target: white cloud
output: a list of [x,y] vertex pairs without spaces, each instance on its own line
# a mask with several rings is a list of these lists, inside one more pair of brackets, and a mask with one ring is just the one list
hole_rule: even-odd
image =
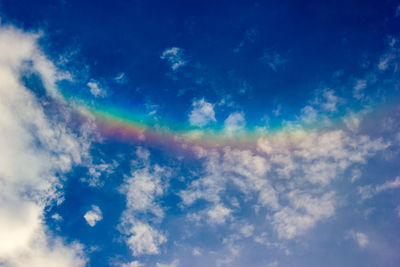
[[317,110],[315,110],[312,106],[306,105],[301,111],[302,115],[301,116],[301,120],[305,122],[306,123],[313,123],[317,120],[318,114]]
[[244,128],[246,124],[244,113],[240,112],[233,112],[235,113],[231,113],[225,121],[224,124],[224,128],[227,133],[227,134],[232,135],[237,133],[243,131]]
[[138,261],[133,261],[128,263],[122,264],[122,267],[140,267],[145,266]]
[[118,161],[114,161],[111,163],[106,163],[102,162],[98,164],[87,164],[88,170],[87,176],[81,178],[80,181],[88,183],[89,186],[94,187],[100,187],[104,185],[104,181],[101,177],[106,177],[113,173],[115,169],[118,165]]
[[148,224],[138,221],[133,221],[131,227],[127,231],[130,235],[126,242],[132,252],[134,256],[144,255],[159,254],[159,246],[167,241],[167,238],[161,233],[152,227]]
[[397,60],[399,56],[399,47],[398,49],[399,44],[398,40],[393,37],[389,39],[389,48],[387,52],[381,56],[378,65],[378,69],[382,71],[385,71],[389,69],[394,69],[392,70],[397,71],[399,66]]
[[218,204],[207,211],[207,214],[209,218],[210,223],[213,224],[224,224],[228,218],[230,218],[232,211],[231,209],[227,208],[220,204]]
[[209,152],[206,156],[205,168],[206,172],[204,176],[192,182],[188,189],[181,192],[181,196],[185,205],[191,205],[198,199],[205,199],[213,203],[219,204],[221,200],[220,195],[224,193],[228,182],[234,185],[249,198],[255,197],[262,206],[266,206],[275,209],[279,207],[275,191],[271,186],[269,182],[265,177],[270,168],[268,162],[262,157],[254,155],[250,150],[234,150],[226,147],[221,155],[215,151]]
[[[281,239],[292,239],[304,234],[318,223],[334,216],[337,204],[337,199],[333,191],[328,190],[330,184],[337,179],[344,179],[348,169],[354,170],[353,166],[365,165],[369,158],[386,149],[390,144],[380,138],[372,139],[368,136],[342,130],[304,130],[300,127],[288,131],[284,131],[258,140],[258,151],[243,150],[226,147],[220,150],[201,150],[200,157],[205,160],[204,165],[204,171],[197,179],[193,179],[190,185],[180,193],[184,206],[190,206],[200,199],[206,200],[210,204],[203,210],[191,215],[190,219],[197,222],[204,220],[212,224],[234,222],[233,210],[240,209],[241,204],[233,205],[229,202],[229,194],[228,187],[238,190],[242,193],[244,202],[254,199],[257,201],[257,208],[268,208],[269,212],[268,220]],[[219,207],[226,212],[214,212],[215,207]]]
[[130,175],[125,177],[125,183],[121,186],[120,191],[126,195],[127,209],[131,212],[141,212],[146,213],[150,212],[161,218],[165,215],[157,202],[157,198],[163,195],[166,185],[164,180],[170,176],[171,172],[168,168],[150,164],[149,156],[149,152],[141,148],[137,150],[139,161],[134,163],[133,170]]
[[366,88],[367,84],[366,80],[362,79],[358,79],[360,80],[357,80],[354,86],[353,91],[353,96],[358,99],[360,99],[364,97],[364,89]]
[[358,247],[365,248],[369,243],[368,237],[365,233],[359,232],[358,232],[351,230],[353,231],[350,231],[347,238],[350,238],[354,240],[360,246]]
[[[120,187],[120,192],[126,195],[126,208],[121,217],[121,231],[126,237],[126,242],[134,256],[154,254],[159,254],[159,246],[167,241],[166,236],[145,221],[146,216],[151,215],[156,216],[157,221],[161,221],[165,214],[157,200],[157,199],[163,195],[167,185],[166,179],[171,175],[171,171],[165,167],[160,167],[158,164],[152,165],[150,161],[150,154],[148,150],[139,147],[136,152],[137,159],[132,164],[132,170],[130,176],[126,176],[124,184]],[[136,219],[141,215],[141,220]]]
[[326,193],[320,197],[314,197],[308,194],[293,191],[289,193],[288,197],[292,207],[285,207],[274,214],[272,218],[272,224],[277,233],[280,238],[291,239],[302,234],[313,226],[319,221],[330,217],[334,214],[335,206],[334,193],[330,192]]
[[246,223],[244,225],[240,226],[239,232],[245,237],[247,238],[251,236],[253,234],[254,230],[254,226],[250,224]]
[[105,97],[106,95],[106,90],[103,89],[97,81],[92,79],[87,84],[87,85],[90,89],[90,93],[95,97]]
[[164,50],[160,58],[168,61],[172,70],[175,71],[182,67],[186,65],[187,62],[184,59],[183,53],[183,49],[176,47],[172,47]]
[[192,103],[192,110],[189,115],[189,121],[192,126],[197,126],[202,127],[210,123],[211,122],[216,122],[214,109],[214,105],[208,102],[206,102],[204,98],[199,100]]
[[176,259],[174,261],[168,264],[164,263],[157,263],[156,266],[159,267],[178,267],[179,265],[179,261],[180,260]]
[[97,224],[97,222],[101,221],[103,219],[102,214],[102,213],[99,207],[95,205],[92,205],[91,210],[87,211],[84,216],[85,219],[90,226],[93,227]]
[[392,181],[388,181],[380,185],[372,186],[374,185],[369,185],[359,186],[357,189],[359,196],[360,194],[361,200],[369,199],[382,192],[394,189],[400,188],[400,175],[393,180]]
[[57,213],[56,213],[52,215],[51,218],[56,221],[61,221],[64,219]]
[[337,107],[339,103],[343,101],[342,99],[335,95],[334,91],[330,89],[324,89],[322,92],[322,99],[318,100],[317,104],[318,102],[324,111],[334,112],[337,111]]
[[[88,143],[83,139],[70,132],[63,122],[58,121],[47,115],[34,93],[24,86],[19,79],[22,70],[38,73],[42,80],[47,94],[56,98],[61,97],[57,92],[56,81],[69,76],[57,71],[51,62],[47,60],[36,44],[38,35],[24,32],[9,26],[0,26],[0,145],[1,149],[0,166],[0,235],[2,240],[0,244],[0,262],[7,266],[82,266],[87,262],[82,250],[82,246],[78,244],[64,244],[62,239],[51,234],[43,221],[45,208],[53,203],[62,201],[60,189],[61,183],[57,176],[69,171],[74,164],[79,164],[87,154]],[[28,60],[32,63],[29,70],[25,64]]]
[[201,250],[199,249],[201,248],[196,248],[198,247],[194,248],[193,247],[192,254],[194,256],[201,256],[202,254]]
[[398,176],[392,181],[388,181],[383,184],[376,187],[376,191],[379,192],[385,191],[393,189],[400,188],[400,176]]
[[274,136],[267,138],[260,138],[258,141],[258,147],[260,151],[264,152],[271,163],[275,164],[275,169],[281,176],[289,178],[295,173],[300,172],[304,173],[303,178],[314,184],[318,183],[327,185],[353,164],[365,164],[366,159],[387,148],[390,144],[385,142],[380,138],[372,140],[368,136],[362,135],[353,135],[342,130],[336,130],[324,132],[312,131],[305,131],[300,129],[287,133],[283,132]]

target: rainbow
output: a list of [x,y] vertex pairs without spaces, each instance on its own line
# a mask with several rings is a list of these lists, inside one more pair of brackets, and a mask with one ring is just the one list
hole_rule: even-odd
[[[94,104],[75,97],[69,97],[63,94],[64,100],[76,108],[83,119],[94,116],[98,128],[102,135],[109,138],[123,142],[133,142],[139,144],[144,144],[158,147],[163,146],[176,150],[187,149],[194,146],[198,146],[204,148],[212,148],[216,149],[228,146],[237,148],[254,150],[257,149],[257,141],[261,138],[273,138],[278,136],[291,139],[298,135],[308,131],[321,131],[346,127],[343,122],[346,117],[350,117],[348,113],[338,112],[335,117],[331,117],[326,121],[318,121],[313,124],[302,124],[297,121],[292,126],[284,126],[260,130],[254,127],[254,129],[246,129],[234,135],[227,134],[224,130],[208,129],[198,129],[166,120],[161,123],[156,123],[150,120],[146,114],[142,113],[136,113],[116,106],[108,105]],[[392,97],[390,102],[386,101],[369,105],[370,111],[366,119],[367,123],[373,123],[380,118],[385,115],[392,112],[399,102],[397,97]]]

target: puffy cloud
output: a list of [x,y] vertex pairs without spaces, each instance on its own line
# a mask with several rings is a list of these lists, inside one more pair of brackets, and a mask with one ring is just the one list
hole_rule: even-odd
[[102,89],[98,81],[91,79],[87,84],[87,85],[90,89],[90,93],[95,97],[102,97],[106,96],[106,90]]
[[343,101],[342,99],[335,95],[334,91],[330,89],[324,89],[322,92],[322,96],[317,100],[317,104],[319,104],[323,110],[331,112],[337,111],[337,107],[339,103]]
[[224,128],[227,133],[227,134],[232,135],[236,133],[241,132],[244,128],[246,124],[244,113],[240,112],[235,112],[231,114],[230,114],[224,123]]
[[269,138],[260,138],[258,141],[258,149],[266,154],[270,162],[274,164],[277,172],[281,175],[288,178],[298,172],[303,173],[302,177],[312,183],[328,184],[340,174],[341,174],[353,164],[365,164],[368,158],[387,148],[390,144],[384,141],[380,138],[373,140],[368,136],[364,135],[354,135],[342,130],[336,130],[324,132],[312,131],[305,131],[300,129],[292,132],[278,134]]
[[307,230],[315,225],[319,221],[328,218],[334,214],[335,206],[334,193],[330,192],[326,193],[320,197],[314,197],[309,194],[303,193],[296,191],[289,192],[288,198],[291,204],[290,207],[285,207],[274,214],[272,220],[272,225],[277,232],[279,237],[289,239],[291,239],[302,234]]
[[160,57],[161,59],[166,60],[168,61],[172,70],[175,71],[182,67],[187,63],[184,59],[183,53],[183,49],[181,48],[176,47],[172,47],[164,50]]
[[[38,35],[24,32],[12,27],[0,26],[0,148],[1,146],[0,169],[0,235],[2,240],[0,246],[0,262],[7,266],[84,266],[86,259],[79,244],[65,245],[61,238],[52,235],[48,230],[43,221],[45,208],[52,203],[62,201],[60,187],[59,175],[69,171],[74,164],[79,164],[86,155],[89,143],[71,132],[63,123],[47,115],[34,93],[24,86],[19,78],[22,72],[27,71],[37,73],[42,80],[47,95],[57,98],[61,96],[57,94],[56,81],[69,76],[57,71],[55,67],[43,54],[37,46]],[[31,62],[28,69],[26,62]]]
[[[134,256],[150,254],[159,254],[159,246],[167,241],[166,236],[145,221],[146,216],[155,215],[160,221],[163,217],[164,213],[161,207],[157,202],[157,198],[163,195],[167,185],[165,180],[171,175],[171,171],[165,167],[161,167],[156,164],[151,166],[150,159],[150,154],[148,150],[139,147],[136,152],[137,160],[133,162],[131,175],[125,177],[125,183],[121,186],[120,190],[126,197],[126,209],[123,213],[121,219],[121,231],[126,237],[126,242]],[[140,216],[141,220],[136,219]]]
[[163,217],[163,212],[156,199],[164,194],[164,190],[167,186],[165,181],[171,174],[171,170],[165,167],[162,167],[156,164],[151,166],[149,158],[149,153],[146,149],[139,148],[137,151],[139,161],[135,162],[133,166],[133,170],[130,175],[125,177],[125,183],[121,186],[120,191],[126,196],[127,208],[130,212],[139,212],[146,213],[150,212],[159,217]]
[[166,237],[161,233],[152,227],[148,224],[138,221],[133,221],[131,227],[127,231],[130,235],[126,242],[131,250],[133,255],[136,256],[140,255],[159,254],[159,246],[167,241]]
[[207,214],[209,218],[210,223],[215,224],[224,224],[226,221],[230,216],[232,212],[232,210],[223,206],[224,205],[218,204],[217,205],[213,207],[207,211]]
[[251,236],[253,234],[254,230],[254,226],[250,224],[246,223],[244,225],[240,226],[239,233],[243,235],[243,236],[247,238]]
[[102,214],[102,213],[99,207],[95,205],[92,205],[91,210],[85,213],[84,217],[88,224],[92,227],[94,227],[97,223],[103,219]]
[[318,112],[312,106],[306,105],[301,111],[302,115],[301,116],[301,120],[305,122],[306,123],[312,123],[316,121],[318,116]]
[[360,246],[358,247],[365,248],[369,243],[368,237],[365,233],[359,232],[358,232],[351,230],[353,231],[350,231],[347,237],[352,239]]
[[210,103],[205,101],[204,98],[197,101],[194,101],[192,105],[192,110],[189,115],[189,121],[192,126],[197,126],[202,127],[210,123],[211,122],[216,122],[214,109],[214,105]]
[[226,192],[226,184],[231,183],[234,185],[249,198],[257,197],[259,203],[264,206],[268,206],[275,209],[279,206],[276,194],[270,183],[265,176],[270,167],[267,161],[262,157],[255,155],[250,150],[241,150],[225,148],[221,154],[215,151],[208,153],[205,165],[205,174],[200,179],[194,180],[187,190],[181,191],[181,196],[185,205],[190,205],[199,199],[205,199],[213,203],[219,203],[221,200],[221,195]]
[[[380,138],[372,139],[368,136],[344,130],[304,130],[300,127],[288,131],[284,131],[258,140],[257,151],[244,150],[227,147],[220,150],[203,150],[197,155],[204,160],[204,172],[198,175],[185,190],[180,191],[180,195],[185,206],[190,206],[200,199],[206,200],[210,205],[202,211],[192,214],[189,219],[199,222],[205,217],[207,222],[213,224],[222,224],[228,222],[235,223],[234,210],[241,208],[241,204],[228,201],[231,191],[242,194],[242,200],[246,202],[255,199],[258,203],[253,207],[258,209],[262,207],[268,209],[267,220],[278,235],[279,239],[293,239],[305,233],[318,223],[327,219],[334,215],[337,204],[336,193],[329,189],[332,182],[338,179],[344,179],[347,170],[355,170],[354,165],[366,164],[368,159],[389,147],[389,143],[385,142]],[[354,176],[361,176],[360,171],[354,171],[350,182],[354,182]],[[383,188],[397,186],[396,182],[386,184]]]

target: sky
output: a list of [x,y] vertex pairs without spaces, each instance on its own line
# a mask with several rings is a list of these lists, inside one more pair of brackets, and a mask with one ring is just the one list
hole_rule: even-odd
[[159,267],[250,266],[260,267],[301,266],[400,266],[400,2],[391,0],[363,1],[224,1],[156,1],[134,0],[97,1],[79,0],[0,0],[0,266],[10,267],[151,266]]

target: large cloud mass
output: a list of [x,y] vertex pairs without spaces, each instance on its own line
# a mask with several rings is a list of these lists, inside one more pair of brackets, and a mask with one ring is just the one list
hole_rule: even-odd
[[26,71],[39,75],[48,94],[56,97],[55,82],[63,76],[58,73],[54,65],[46,59],[37,46],[37,34],[25,33],[12,27],[0,26],[0,145],[1,149],[0,164],[0,265],[11,266],[83,266],[86,261],[82,251],[82,246],[78,244],[65,245],[61,239],[54,236],[50,233],[44,223],[44,208],[51,203],[60,199],[58,191],[60,186],[59,176],[70,170],[73,164],[80,163],[85,155],[88,145],[84,140],[71,133],[64,124],[60,123],[46,115],[36,95],[31,91],[27,89],[21,79],[21,72]]

